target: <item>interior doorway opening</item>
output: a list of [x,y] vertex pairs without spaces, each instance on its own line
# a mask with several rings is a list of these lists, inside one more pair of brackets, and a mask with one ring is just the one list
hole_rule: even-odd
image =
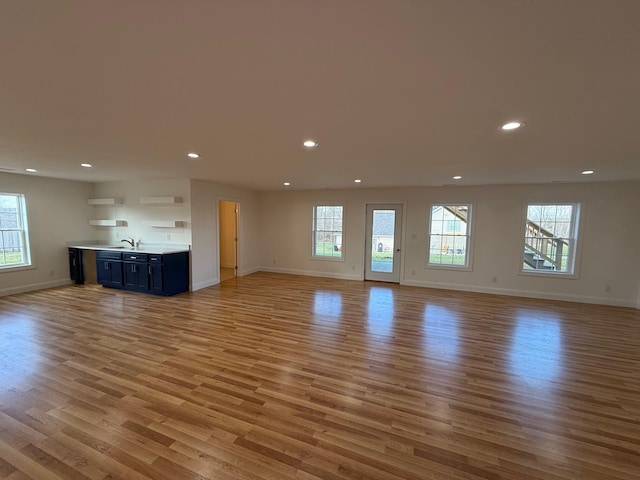
[[218,206],[219,218],[219,277],[221,282],[227,280],[232,279],[238,276],[239,254],[239,224],[240,204],[234,201],[220,200]]

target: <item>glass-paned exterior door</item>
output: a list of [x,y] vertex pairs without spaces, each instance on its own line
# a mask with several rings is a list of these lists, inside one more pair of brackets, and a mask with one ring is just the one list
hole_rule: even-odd
[[401,241],[402,213],[402,205],[367,205],[367,220],[366,224],[367,232],[365,279],[400,283]]

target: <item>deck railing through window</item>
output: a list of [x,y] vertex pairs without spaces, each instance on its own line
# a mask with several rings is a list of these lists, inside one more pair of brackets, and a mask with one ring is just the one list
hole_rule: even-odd
[[567,240],[554,236],[553,233],[543,228],[535,222],[528,220],[526,226],[525,245],[525,249],[538,256],[543,261],[535,260],[535,265],[529,265],[535,268],[542,268],[544,261],[551,264],[553,270],[563,270],[563,257],[567,257],[569,244]]

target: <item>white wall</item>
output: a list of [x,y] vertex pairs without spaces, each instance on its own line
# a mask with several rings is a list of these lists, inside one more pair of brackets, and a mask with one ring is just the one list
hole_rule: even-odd
[[257,271],[260,260],[260,237],[258,229],[258,214],[257,193],[248,190],[216,184],[212,182],[199,180],[191,180],[190,188],[192,209],[191,213],[193,225],[192,236],[192,289],[195,290],[219,283],[219,256],[218,205],[220,200],[226,200],[240,203],[239,246],[239,256],[238,261],[239,275],[244,275]]
[[[400,203],[405,205],[404,219],[402,284],[628,306],[636,306],[639,302],[640,268],[640,217],[636,211],[640,201],[640,182],[618,182],[614,183],[598,183],[390,189],[363,189],[308,191],[264,192],[259,195],[262,254],[260,264],[262,270],[342,278],[363,279],[365,210],[367,203]],[[521,274],[523,217],[527,202],[579,202],[583,206],[577,279]],[[471,271],[454,271],[426,267],[426,260],[429,207],[435,203],[470,203],[473,207],[473,262]],[[332,204],[341,203],[346,206],[343,245],[345,262],[311,260],[312,205],[317,204]]]
[[[295,191],[281,192],[259,192],[261,247],[262,245],[261,269],[268,271],[358,280],[363,278],[365,211],[365,201],[361,190],[348,190]],[[333,205],[345,205],[342,244],[345,262],[317,260],[312,259],[312,210],[314,204]],[[384,190],[370,190],[369,198],[374,199],[369,203],[402,203],[405,196],[401,191]]]
[[0,192],[13,193],[23,193],[26,198],[29,233],[33,266],[29,268],[17,270],[0,270],[0,295],[4,295],[62,285],[70,283],[67,250],[65,244],[72,241],[87,241],[95,239],[95,233],[88,224],[91,208],[85,201],[92,195],[93,185],[90,183],[51,179],[32,176],[0,173]]
[[[240,240],[239,275],[263,270],[359,280],[363,278],[365,214],[366,203],[404,203],[403,269],[401,280],[403,284],[640,307],[640,216],[637,211],[640,200],[640,182],[464,187],[327,190],[316,191],[254,192],[206,181],[178,179],[125,182],[88,183],[0,173],[0,191],[26,194],[33,262],[33,268],[0,271],[0,295],[70,283],[65,243],[76,241],[119,242],[121,238],[132,236],[143,243],[192,245],[192,286],[194,290],[219,283],[218,202],[223,199],[240,203]],[[524,205],[528,202],[566,202],[581,202],[583,215],[578,279],[520,275]],[[472,271],[450,271],[426,267],[428,207],[433,203],[472,203],[474,211]],[[344,262],[311,260],[312,205],[339,203],[345,204]],[[140,196],[178,196],[184,201],[176,206],[139,205]],[[87,205],[86,198],[121,197],[125,203],[115,207],[95,207]],[[92,218],[126,219],[126,227],[90,227],[87,221]],[[144,227],[142,220],[180,220],[185,226],[172,229]]]
[[[96,183],[92,195],[96,198],[115,197],[121,200],[123,204],[111,206],[95,206],[92,213],[95,219],[113,219],[126,221],[126,225],[114,227],[94,227],[96,238],[101,241],[119,244],[123,238],[133,237],[136,241],[141,240],[141,244],[190,245],[192,229],[190,195],[190,181],[186,179],[158,179],[124,182],[108,182]],[[172,196],[180,199],[180,203],[174,204],[140,204],[140,198],[151,196]],[[179,227],[173,228],[161,228],[148,226],[143,223],[150,220],[174,220],[180,222]]]

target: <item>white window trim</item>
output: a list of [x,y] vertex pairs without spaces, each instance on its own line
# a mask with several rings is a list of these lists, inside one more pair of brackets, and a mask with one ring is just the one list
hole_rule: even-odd
[[[346,204],[343,202],[315,202],[312,206],[312,218],[311,241],[311,253],[310,260],[317,261],[342,262],[346,261],[345,239],[346,209]],[[315,255],[315,237],[316,231],[315,226],[316,208],[318,207],[342,207],[342,243],[341,256],[338,257],[334,256],[329,256]]]
[[26,262],[21,264],[5,265],[0,265],[0,272],[6,272],[33,269],[34,267],[29,234],[27,208],[26,201],[26,197],[23,193],[9,192],[0,192],[0,196],[11,196],[18,197],[18,216],[20,224],[18,229],[2,229],[0,230],[13,231],[18,231],[22,233],[22,240],[25,250]]
[[[435,202],[428,205],[427,241],[426,250],[426,261],[425,268],[430,269],[468,272],[473,271],[473,244],[472,240],[475,234],[474,205],[470,202]],[[471,221],[467,223],[466,261],[465,265],[442,264],[434,263],[430,263],[431,228],[432,218],[432,211],[434,206],[443,206],[446,205],[466,205],[471,213],[469,217]]]
[[533,277],[541,277],[563,279],[578,279],[579,275],[580,255],[582,239],[582,219],[584,208],[584,202],[572,200],[547,201],[540,201],[532,200],[526,202],[523,207],[523,213],[521,225],[521,233],[520,237],[521,245],[524,246],[524,239],[526,235],[526,227],[528,216],[528,207],[531,205],[570,205],[574,207],[572,213],[573,247],[571,263],[572,261],[573,271],[569,272],[542,270],[525,270],[523,266],[524,262],[524,247],[519,259],[518,275]]

